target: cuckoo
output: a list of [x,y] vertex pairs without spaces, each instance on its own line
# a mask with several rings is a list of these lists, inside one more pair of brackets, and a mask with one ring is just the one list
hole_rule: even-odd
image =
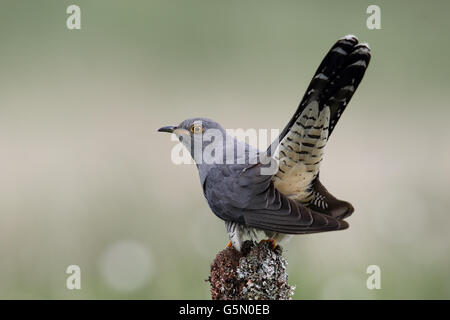
[[292,235],[313,233],[346,229],[349,225],[344,219],[351,215],[355,209],[350,203],[336,198],[324,187],[319,178],[320,166],[326,144],[337,123],[362,79],[369,63],[371,55],[369,45],[359,42],[355,36],[349,35],[338,40],[331,48],[322,61],[312,79],[296,111],[279,136],[266,150],[260,151],[231,135],[216,122],[205,118],[196,118],[188,119],[175,126],[162,127],[157,131],[174,133],[191,154],[197,166],[204,195],[213,213],[223,220],[230,240],[229,244],[240,250],[244,241],[270,241],[274,246]]

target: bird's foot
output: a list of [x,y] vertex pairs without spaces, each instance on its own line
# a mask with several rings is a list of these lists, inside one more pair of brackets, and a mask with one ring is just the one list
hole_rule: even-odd
[[271,238],[272,239],[265,239],[260,241],[259,244],[261,244],[267,242],[271,245],[272,250],[274,250],[278,247],[279,247],[275,240]]
[[229,241],[229,242],[226,246],[226,248],[230,248],[234,246],[233,245],[231,241]]

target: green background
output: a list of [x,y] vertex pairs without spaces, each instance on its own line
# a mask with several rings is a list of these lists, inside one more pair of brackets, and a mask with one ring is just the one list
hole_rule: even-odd
[[[372,60],[368,71],[328,144],[320,178],[334,195],[350,201],[357,208],[346,231],[294,237],[285,247],[290,283],[297,286],[294,299],[375,299],[450,298],[450,211],[449,93],[450,45],[448,40],[450,3],[446,1],[272,1],[257,0],[131,1],[92,0],[64,1],[0,1],[0,298],[78,299],[82,298],[209,299],[209,263],[228,242],[223,223],[210,212],[203,198],[195,165],[174,165],[169,157],[174,144],[169,135],[157,133],[159,126],[177,124],[186,118],[204,116],[217,120],[226,128],[282,128],[288,122],[324,54],[338,38],[353,33],[372,47]],[[82,290],[66,290],[66,267],[72,264],[81,266]],[[81,6],[82,30],[66,29],[66,7],[72,3]],[[366,9],[371,3],[381,6],[381,30],[366,29]],[[366,268],[373,263],[381,268],[381,290],[366,289]]]

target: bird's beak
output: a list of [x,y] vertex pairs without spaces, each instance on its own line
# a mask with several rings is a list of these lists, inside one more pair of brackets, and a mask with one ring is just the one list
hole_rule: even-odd
[[165,126],[158,129],[158,132],[165,132],[172,133],[178,128],[175,126]]
[[173,133],[177,135],[185,135],[189,136],[190,134],[188,130],[182,128],[178,128],[175,126],[166,126],[159,129],[158,128],[158,132],[164,132]]

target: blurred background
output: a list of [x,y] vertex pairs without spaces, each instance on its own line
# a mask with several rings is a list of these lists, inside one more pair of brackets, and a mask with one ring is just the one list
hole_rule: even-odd
[[[155,132],[159,127],[178,123],[188,117],[203,116],[218,120],[226,128],[283,128],[295,109],[322,58],[337,38],[353,33],[372,47],[372,61],[365,77],[330,140],[322,166],[321,179],[332,193],[351,202],[357,208],[346,231],[294,237],[285,247],[290,283],[297,286],[294,299],[413,299],[450,299],[450,176],[449,125],[450,45],[448,40],[450,3],[446,1],[266,1],[260,0],[124,1],[2,0],[0,10],[0,299],[91,299],[209,299],[209,264],[228,241],[223,223],[211,213],[203,197],[196,168],[192,165],[173,165],[170,155],[175,144],[168,135]],[[66,290],[66,268],[73,264],[81,266],[81,290]],[[81,6],[81,30],[66,29],[66,9],[71,3]],[[381,290],[366,289],[366,267],[375,264],[381,267]],[[372,3],[381,7],[381,30],[368,30],[366,8]]]

